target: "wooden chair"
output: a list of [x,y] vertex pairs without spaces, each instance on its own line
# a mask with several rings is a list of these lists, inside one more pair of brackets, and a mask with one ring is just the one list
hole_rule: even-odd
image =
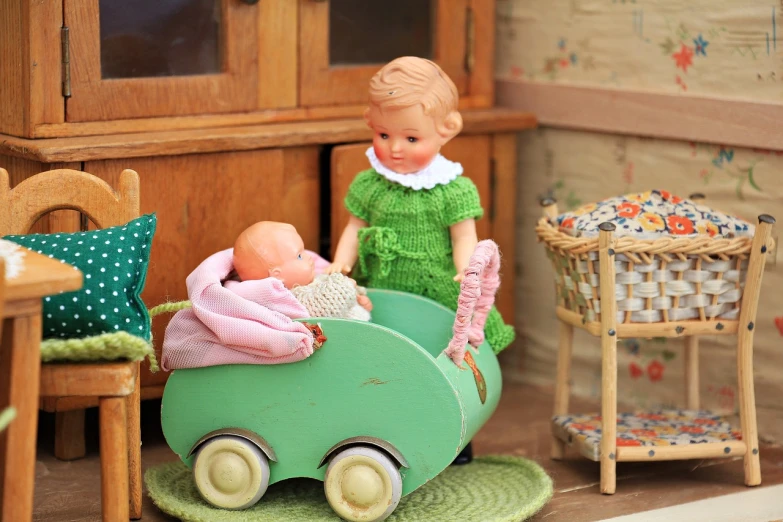
[[[141,518],[142,496],[141,467],[139,362],[108,362],[83,364],[42,364],[40,393],[43,404],[57,410],[57,437],[77,436],[83,438],[84,423],[83,407],[99,406],[102,511],[103,521],[116,521]],[[0,179],[6,186],[7,199],[0,204],[10,207],[10,222],[0,223],[0,235],[27,233],[40,217],[52,211],[64,209],[76,210],[88,218],[99,228],[121,225],[140,216],[139,175],[131,170],[122,171],[119,180],[119,188],[116,192],[100,178],[80,171],[61,169],[41,173],[24,180],[11,190],[7,190],[8,174],[0,168]],[[56,448],[73,447],[68,441],[58,440]],[[79,413],[71,415],[72,409],[82,409]]]
[[[771,216],[761,214],[753,238],[713,239],[706,236],[690,239],[637,240],[627,237],[615,238],[615,224],[607,222],[600,225],[598,238],[576,238],[559,231],[555,222],[558,212],[554,198],[542,199],[544,214],[536,229],[539,240],[545,244],[555,269],[558,298],[556,313],[561,322],[554,408],[552,458],[562,459],[567,445],[573,445],[583,456],[600,462],[600,492],[613,495],[616,488],[616,462],[628,461],[676,460],[744,456],[745,484],[752,487],[761,483],[752,358],[754,327],[763,272],[768,252],[774,247],[770,232],[775,221]],[[617,343],[620,338],[684,337],[685,343],[685,395],[688,408],[698,410],[698,338],[702,335],[722,335],[737,334],[737,363],[741,432],[726,430],[725,437],[715,441],[673,445],[617,444]],[[741,295],[733,305],[731,314],[720,317],[714,312],[719,295],[709,296],[702,292],[702,283],[694,284],[702,305],[692,305],[699,311],[695,318],[677,321],[675,313],[683,312],[678,296],[673,298],[673,307],[662,311],[662,319],[655,322],[634,322],[630,311],[617,314],[617,269],[633,271],[633,265],[645,265],[645,284],[662,284],[661,295],[667,295],[664,288],[666,279],[653,279],[653,271],[664,272],[668,267],[679,266],[676,278],[681,283],[686,265],[697,271],[714,269],[718,282],[731,283]],[[601,339],[602,376],[600,417],[584,416],[592,425],[586,428],[583,418],[576,418],[568,413],[573,333],[576,326]],[[723,273],[714,268],[718,261],[730,268],[731,278],[721,282]],[[631,283],[622,283],[628,296],[634,296]],[[654,312],[651,299],[647,299],[645,312]],[[746,273],[744,289],[739,273]],[[600,427],[600,434],[595,436],[594,425]],[[625,277],[626,281],[642,279]],[[702,199],[699,194],[690,199]]]

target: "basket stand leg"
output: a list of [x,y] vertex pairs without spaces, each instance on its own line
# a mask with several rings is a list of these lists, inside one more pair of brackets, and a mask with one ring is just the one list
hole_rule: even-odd
[[603,223],[599,226],[600,312],[602,359],[601,410],[602,431],[600,445],[600,491],[604,494],[614,494],[616,489],[616,473],[617,451],[616,441],[617,413],[617,311],[615,292],[615,258],[613,233],[615,226],[610,223]]
[[[554,415],[562,415],[568,413],[568,409],[571,389],[571,364],[573,337],[574,329],[572,325],[561,321],[560,326],[558,358],[557,363],[557,373],[555,389],[554,406]],[[552,439],[551,458],[557,460],[564,458],[566,446],[566,442],[553,434]]]
[[754,235],[740,311],[739,323],[737,357],[740,420],[743,440],[747,446],[744,462],[745,485],[750,486],[760,485],[761,480],[753,371],[753,339],[762,277],[767,255],[772,226],[775,221],[771,216],[761,215]]
[[696,336],[685,336],[685,383],[686,403],[688,410],[699,410],[700,406],[699,387],[699,338]]

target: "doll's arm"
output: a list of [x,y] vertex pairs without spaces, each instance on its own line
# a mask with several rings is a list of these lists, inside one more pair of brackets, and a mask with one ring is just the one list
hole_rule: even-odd
[[367,227],[367,222],[353,215],[351,215],[347,224],[339,240],[335,253],[334,259],[330,266],[324,272],[328,274],[339,272],[346,274],[352,270],[354,264],[358,258],[358,233],[359,229]]
[[468,266],[470,258],[473,253],[478,242],[476,226],[474,219],[468,219],[455,224],[450,227],[450,232],[452,244],[453,258],[457,273],[453,280],[461,282],[464,277],[464,271]]

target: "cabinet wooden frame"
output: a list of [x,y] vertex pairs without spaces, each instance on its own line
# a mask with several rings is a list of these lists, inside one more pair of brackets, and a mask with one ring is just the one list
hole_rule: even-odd
[[0,6],[0,105],[0,132],[16,136],[33,137],[37,124],[61,124],[64,120],[64,106],[62,94],[61,77],[62,60],[60,40],[63,21],[62,0],[48,0],[44,2],[29,0],[5,1]]
[[129,118],[250,111],[257,108],[258,102],[258,7],[234,0],[222,0],[219,36],[222,71],[216,74],[138,78],[105,79],[101,78],[101,53],[99,0],[64,0],[64,22],[69,31],[70,95],[66,104],[66,121],[98,121]]
[[[461,96],[475,96],[479,101],[471,105],[478,108],[491,106],[492,84],[485,79],[492,77],[494,38],[494,16],[495,0],[434,0],[433,47],[434,58],[455,83]],[[383,63],[355,66],[330,66],[329,47],[329,3],[310,0],[300,0],[300,20],[299,53],[301,57],[299,87],[301,105],[311,107],[345,104],[360,104],[366,102],[368,81]],[[477,33],[483,37],[476,38]]]

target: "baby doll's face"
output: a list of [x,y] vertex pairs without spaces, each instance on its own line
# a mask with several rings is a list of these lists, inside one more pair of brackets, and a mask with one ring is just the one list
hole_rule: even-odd
[[400,174],[414,173],[426,167],[435,158],[443,144],[447,141],[437,130],[435,121],[431,116],[425,115],[422,107],[418,105],[400,109],[388,109],[384,111],[372,104],[366,114],[367,123],[373,131],[373,145],[376,156],[384,166]]
[[271,275],[281,280],[286,288],[290,289],[296,286],[302,286],[310,284],[314,279],[315,275],[313,258],[305,251],[302,239],[294,230],[284,230],[277,233],[277,257],[271,270]]

